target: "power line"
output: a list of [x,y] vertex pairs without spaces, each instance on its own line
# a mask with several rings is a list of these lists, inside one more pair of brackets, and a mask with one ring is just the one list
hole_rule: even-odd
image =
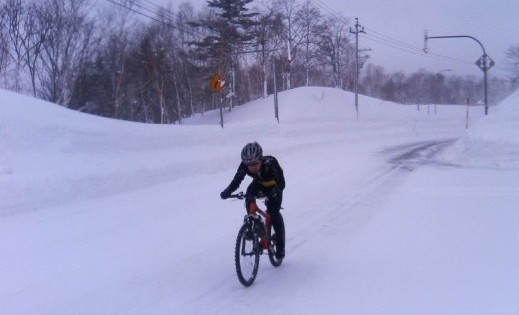
[[373,29],[369,28],[367,28],[370,34],[375,37],[382,39],[388,42],[394,43],[396,45],[414,50],[418,50],[421,51],[423,50],[412,45],[402,41],[393,38],[384,34],[380,33]]
[[[195,30],[196,33],[192,32],[195,29],[191,28],[180,30],[174,21],[175,17],[171,12],[166,10],[160,6],[154,4],[155,8],[151,8],[150,6],[138,1],[134,0],[129,0],[130,5],[113,0],[105,0],[111,3],[149,19],[182,32],[192,37],[205,36],[200,32]],[[160,19],[149,14],[147,12],[157,15],[163,19]],[[134,5],[139,8],[132,7]]]
[[[435,53],[424,55],[421,48],[416,47],[410,44],[381,33],[372,28],[366,28],[368,32],[365,37],[369,40],[393,49],[418,56],[427,59],[432,59],[451,62],[468,65],[472,65],[473,62]],[[128,4],[113,0],[106,0],[109,2],[149,19],[180,31],[178,27],[174,22],[175,18],[174,14],[170,11],[148,0],[128,0]],[[310,0],[317,6],[336,19],[349,25],[349,21],[344,17],[339,15],[329,6],[321,0]],[[205,35],[197,28],[190,28],[184,29],[181,31],[192,37],[199,37]],[[497,69],[506,70],[497,65]],[[162,18],[156,18],[153,14],[160,16]]]
[[372,36],[368,33],[366,36],[367,39],[389,47],[394,49],[418,56],[424,58],[434,59],[438,60],[456,62],[456,63],[473,64],[473,63],[468,61],[456,58],[435,53],[431,53],[428,55],[424,55],[422,49],[415,47],[410,46],[408,47],[399,45],[387,40],[388,39]]
[[[147,14],[133,8],[122,3],[117,2],[113,0],[107,0],[107,1],[112,3],[113,4],[120,6],[130,11],[138,14],[145,17],[160,23],[162,23],[168,26],[175,28],[175,26],[171,24],[160,20]],[[134,3],[134,1],[129,1],[132,3]]]
[[324,10],[329,14],[337,19],[342,20],[343,20],[343,18],[339,16],[337,16],[333,9],[332,9],[327,5],[321,1],[319,0],[311,0],[313,3],[320,7]]
[[[425,59],[432,59],[452,62],[467,65],[473,65],[474,62],[435,53],[431,53],[427,55],[423,54],[423,50],[408,43],[391,37],[381,33],[372,28],[366,27],[367,33],[365,37],[369,40],[391,48],[415,55]],[[333,17],[347,24],[350,22],[343,17],[337,14],[336,11],[320,0],[310,0],[316,5],[324,10]],[[496,68],[503,70],[505,70],[497,66]]]

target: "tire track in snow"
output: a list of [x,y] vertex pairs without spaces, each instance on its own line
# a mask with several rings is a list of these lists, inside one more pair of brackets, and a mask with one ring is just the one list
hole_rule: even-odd
[[[392,166],[380,170],[376,175],[368,178],[360,184],[359,188],[345,195],[339,204],[318,210],[323,214],[299,228],[299,232],[290,234],[286,241],[290,252],[313,246],[306,246],[316,235],[327,234],[344,240],[364,226],[378,211],[386,202],[393,192],[410,172],[421,166],[436,163],[433,159],[442,149],[456,141],[452,139],[443,140],[426,141],[390,147],[379,152],[377,156],[383,157]],[[301,235],[309,235],[302,238]]]

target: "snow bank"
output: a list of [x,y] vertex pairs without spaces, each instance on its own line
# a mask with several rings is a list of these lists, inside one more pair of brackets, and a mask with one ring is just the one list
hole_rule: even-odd
[[[41,207],[58,203],[73,202],[116,193],[180,177],[187,176],[185,170],[200,165],[207,165],[203,152],[212,147],[206,143],[218,143],[217,135],[207,127],[197,125],[195,134],[191,127],[174,125],[155,125],[116,120],[82,113],[28,96],[0,89],[0,216],[31,210]],[[198,172],[208,172],[207,167],[197,167]],[[219,151],[223,155],[227,149],[224,145]]]
[[458,140],[451,148],[447,150],[441,155],[440,160],[446,163],[471,167],[514,169],[519,169],[519,92],[518,90],[495,107],[490,108],[488,116],[481,119],[469,128],[466,135]]
[[[280,124],[275,121],[271,96],[225,112],[225,128],[220,128],[218,110],[190,120],[184,125],[150,125],[112,120],[84,114],[0,89],[0,305],[2,314],[90,315],[95,314],[262,314],[266,310],[258,304],[257,293],[269,292],[269,314],[481,314],[517,314],[519,285],[519,248],[518,188],[514,181],[519,172],[425,166],[431,147],[439,147],[465,135],[464,106],[438,106],[436,114],[432,107],[402,106],[361,96],[358,121],[352,93],[326,88],[299,88],[279,94]],[[267,154],[274,154],[283,166],[287,182],[282,211],[287,227],[287,257],[281,268],[273,268],[263,256],[255,286],[244,290],[237,280],[234,265],[234,242],[244,214],[243,203],[219,199],[219,194],[234,175],[243,143],[258,139]],[[418,157],[410,169],[390,162],[395,156]],[[483,114],[480,107],[470,114],[472,120]]]

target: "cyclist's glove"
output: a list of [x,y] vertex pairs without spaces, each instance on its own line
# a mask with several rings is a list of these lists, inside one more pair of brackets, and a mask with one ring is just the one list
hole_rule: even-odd
[[221,192],[220,195],[221,199],[228,199],[230,197],[231,193],[226,190],[225,190]]

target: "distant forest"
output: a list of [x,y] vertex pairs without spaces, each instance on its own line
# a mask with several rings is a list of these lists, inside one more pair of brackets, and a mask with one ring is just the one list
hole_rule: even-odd
[[[164,124],[181,123],[184,118],[223,106],[229,110],[246,102],[273,94],[275,81],[277,90],[281,91],[303,86],[327,86],[354,92],[356,79],[355,37],[350,31],[355,22],[336,14],[325,12],[312,1],[300,2],[293,0],[256,1],[248,0],[211,0],[199,13],[186,1],[174,9],[161,7],[149,1],[111,0],[0,0],[0,87],[33,95],[69,108],[102,116],[133,121]],[[423,70],[411,74],[387,73],[383,67],[370,63],[368,51],[361,50],[359,61],[359,93],[386,100],[406,104],[464,104],[469,97],[474,103],[482,101],[483,77],[452,75],[448,72],[433,73]],[[511,92],[511,81],[489,77],[489,103],[496,103]],[[212,89],[209,82],[216,73],[226,82],[219,94]],[[507,52],[513,62],[516,47]],[[519,61],[519,45],[516,54]]]

